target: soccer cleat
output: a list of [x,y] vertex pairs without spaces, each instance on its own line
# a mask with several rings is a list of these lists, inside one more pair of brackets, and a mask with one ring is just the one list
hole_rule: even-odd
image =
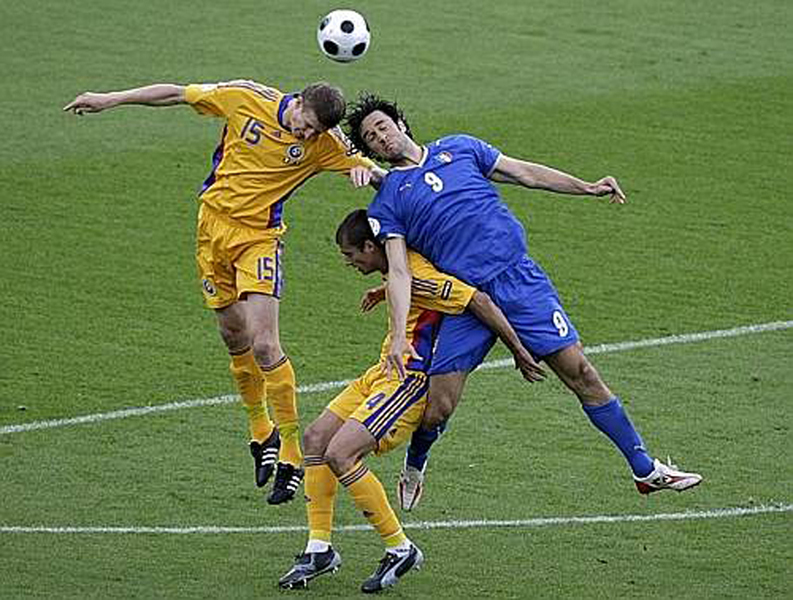
[[306,588],[309,581],[325,573],[337,571],[341,564],[341,556],[331,546],[327,551],[314,553],[304,553],[296,556],[296,560],[293,566],[279,581],[279,586],[283,589],[287,589]]
[[255,466],[255,478],[257,487],[264,487],[272,475],[278,455],[280,447],[280,439],[278,429],[273,429],[273,431],[267,440],[261,443],[254,440],[250,442],[250,452],[253,457]]
[[634,476],[635,484],[639,492],[646,495],[660,490],[669,489],[680,492],[691,488],[697,485],[703,480],[701,474],[685,472],[678,470],[676,466],[671,463],[671,459],[668,458],[668,464],[663,463],[657,459],[654,460],[654,471],[647,476],[640,478]]
[[399,477],[397,493],[402,510],[409,511],[416,507],[423,493],[424,471],[409,465],[405,465]]
[[272,505],[282,504],[293,499],[297,490],[304,476],[304,470],[287,463],[278,462],[277,469],[273,489],[267,498],[267,502]]
[[361,590],[365,593],[375,593],[383,590],[396,584],[399,578],[412,569],[419,570],[424,560],[423,554],[419,548],[411,543],[410,551],[403,553],[386,552],[377,569],[362,585]]

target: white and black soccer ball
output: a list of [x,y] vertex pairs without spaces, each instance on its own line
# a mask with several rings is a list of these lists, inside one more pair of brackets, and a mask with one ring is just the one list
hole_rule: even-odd
[[352,62],[362,57],[368,50],[371,38],[368,24],[361,14],[352,10],[341,9],[333,11],[324,17],[320,22],[317,32],[317,38],[320,49],[328,58],[338,62]]

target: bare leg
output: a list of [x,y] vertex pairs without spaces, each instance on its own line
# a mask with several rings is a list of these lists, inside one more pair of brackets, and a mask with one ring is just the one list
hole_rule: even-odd
[[583,405],[599,406],[605,404],[613,398],[613,394],[603,381],[597,371],[584,354],[581,344],[577,343],[567,347],[556,353],[544,358],[545,361],[557,375],[564,384],[575,394]]
[[429,430],[445,422],[453,413],[461,397],[468,373],[460,371],[430,376],[427,407],[420,427]]

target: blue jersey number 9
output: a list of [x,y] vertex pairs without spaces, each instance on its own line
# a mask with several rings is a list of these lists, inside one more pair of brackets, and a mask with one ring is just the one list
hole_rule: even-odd
[[434,192],[438,193],[442,191],[444,185],[442,179],[432,172],[430,171],[425,173],[424,177],[424,181],[431,187]]
[[557,330],[560,337],[566,337],[569,332],[569,327],[562,313],[557,310],[552,314],[553,323]]

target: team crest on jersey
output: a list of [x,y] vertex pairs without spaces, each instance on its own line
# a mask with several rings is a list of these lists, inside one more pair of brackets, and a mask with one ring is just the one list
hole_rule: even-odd
[[292,144],[287,147],[286,152],[286,156],[283,161],[288,164],[295,164],[301,161],[304,156],[305,152],[304,147],[300,144]]
[[452,162],[452,154],[446,151],[441,151],[437,156],[437,160],[440,162],[447,164]]
[[217,292],[213,284],[210,280],[206,278],[202,280],[202,286],[205,292],[209,296],[215,296]]
[[378,236],[381,229],[381,226],[378,220],[374,218],[370,217],[368,219],[369,224],[374,236],[376,237]]

